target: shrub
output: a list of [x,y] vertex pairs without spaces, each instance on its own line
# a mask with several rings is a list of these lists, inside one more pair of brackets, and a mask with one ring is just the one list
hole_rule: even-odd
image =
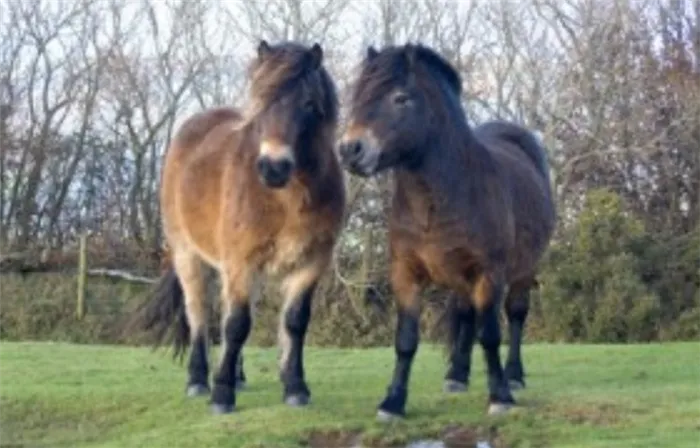
[[657,336],[661,311],[660,299],[644,282],[641,274],[643,263],[639,253],[635,249],[647,236],[641,221],[625,212],[621,198],[612,192],[603,189],[590,191],[586,198],[583,211],[571,227],[563,230],[561,240],[552,245],[543,263],[539,312],[544,327],[543,336],[554,340],[607,342],[648,341]]

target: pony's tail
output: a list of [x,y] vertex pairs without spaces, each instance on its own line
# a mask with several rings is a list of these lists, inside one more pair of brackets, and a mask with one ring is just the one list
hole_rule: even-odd
[[457,314],[459,311],[457,304],[457,297],[453,295],[449,295],[447,300],[441,303],[442,306],[437,307],[439,311],[436,316],[435,322],[430,331],[430,337],[433,341],[442,346],[443,353],[448,359],[454,347],[457,343],[457,332],[455,329]]
[[143,303],[135,310],[129,327],[130,331],[146,332],[154,338],[153,346],[154,350],[164,343],[167,339],[171,339],[174,347],[174,358],[182,359],[189,345],[190,333],[190,328],[187,318],[183,289],[179,279],[173,267],[168,265],[161,276],[149,299]]

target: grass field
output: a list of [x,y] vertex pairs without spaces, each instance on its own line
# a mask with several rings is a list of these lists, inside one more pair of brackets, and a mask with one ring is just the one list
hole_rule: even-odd
[[277,377],[275,349],[246,348],[247,390],[239,395],[237,413],[225,416],[210,416],[206,398],[186,399],[183,393],[185,369],[172,361],[168,353],[133,348],[42,343],[0,343],[0,447],[235,447],[262,446],[269,447],[350,445],[350,434],[364,446],[399,446],[423,438],[443,438],[449,446],[474,446],[473,437],[489,438],[493,447],[697,448],[700,444],[700,343],[616,346],[568,345],[529,345],[524,348],[529,388],[517,393],[521,408],[501,417],[485,417],[485,378],[480,348],[474,355],[475,364],[470,391],[457,396],[445,396],[441,391],[445,362],[440,348],[422,344],[416,359],[405,421],[388,425],[374,422],[375,408],[385,389],[393,364],[392,349],[359,350],[307,349],[307,370],[313,403],[305,409],[291,409],[281,404],[281,390]]

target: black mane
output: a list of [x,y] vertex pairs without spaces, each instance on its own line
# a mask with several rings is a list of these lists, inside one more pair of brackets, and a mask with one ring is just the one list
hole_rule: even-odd
[[404,51],[415,51],[416,60],[422,62],[428,67],[432,69],[443,77],[453,91],[457,96],[461,96],[462,92],[462,79],[460,75],[453,65],[435,51],[419,44],[415,46],[407,45]]

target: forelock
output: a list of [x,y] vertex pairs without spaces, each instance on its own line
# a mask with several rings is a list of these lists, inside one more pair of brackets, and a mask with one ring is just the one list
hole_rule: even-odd
[[270,47],[269,53],[263,58],[255,58],[249,67],[250,95],[253,102],[251,114],[256,115],[274,101],[288,87],[298,82],[304,82],[314,98],[319,101],[324,114],[329,115],[334,119],[337,114],[337,95],[334,82],[322,65],[317,70],[313,66],[309,49],[297,43],[285,42]]
[[276,93],[286,85],[299,79],[309,70],[307,52],[303,46],[293,43],[285,43],[270,47],[270,51],[263,59],[255,58],[249,68],[250,88],[252,96],[267,100],[271,100]]
[[364,60],[361,67],[359,76],[353,92],[353,104],[360,107],[383,95],[394,86],[404,80],[408,73],[407,61],[398,47],[391,46],[383,49],[376,54],[373,58]]
[[428,70],[443,81],[453,94],[460,98],[462,91],[462,79],[458,72],[448,61],[433,50],[425,46],[408,44],[401,46],[387,46],[372,57],[366,57],[363,62],[358,80],[353,93],[353,104],[357,107],[361,107],[386,93],[394,86],[403,82],[407,79],[411,68],[410,63],[418,64]]

